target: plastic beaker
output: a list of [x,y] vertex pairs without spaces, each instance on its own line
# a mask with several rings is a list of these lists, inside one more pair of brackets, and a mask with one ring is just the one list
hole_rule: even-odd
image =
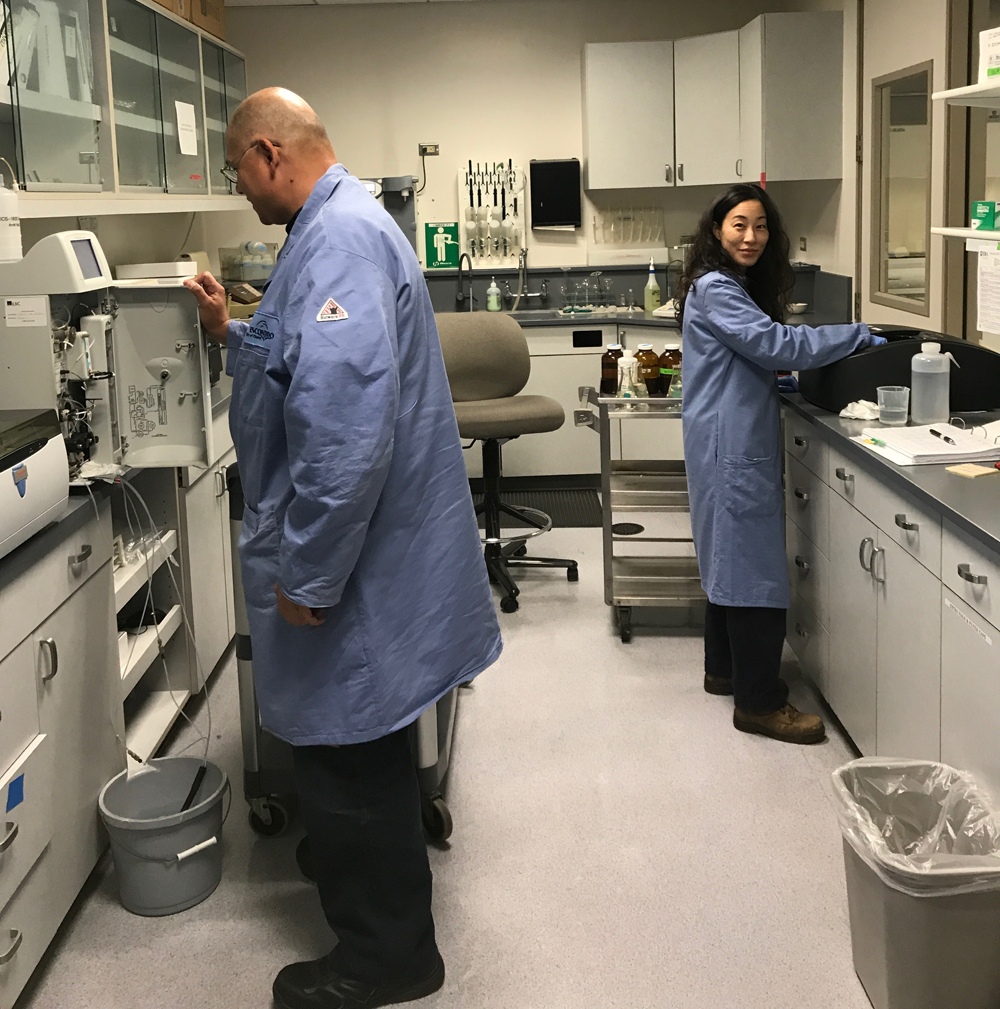
[[889,426],[906,426],[908,416],[910,388],[905,386],[883,386],[877,388],[879,412],[879,419],[882,424]]

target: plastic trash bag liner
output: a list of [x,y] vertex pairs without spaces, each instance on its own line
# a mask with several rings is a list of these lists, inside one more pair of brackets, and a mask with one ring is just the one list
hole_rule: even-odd
[[844,765],[832,773],[840,824],[845,840],[887,885],[912,896],[941,896],[1000,890],[1000,810],[969,774],[940,763],[886,758],[862,758]]

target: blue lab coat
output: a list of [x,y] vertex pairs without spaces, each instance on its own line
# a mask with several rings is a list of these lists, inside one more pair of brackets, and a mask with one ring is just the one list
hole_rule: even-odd
[[[415,253],[393,220],[345,168],[336,164],[319,180],[293,224],[259,308],[250,322],[229,323],[227,369],[235,376],[229,417],[247,503],[239,546],[262,726],[294,745],[341,745],[373,740],[409,724],[440,697],[496,661],[502,645],[431,303]],[[291,627],[277,611],[275,583],[292,602],[325,610],[324,625]]]
[[683,312],[683,434],[693,534],[703,587],[711,602],[725,606],[788,608],[790,597],[786,564],[780,433],[780,411],[776,372],[821,367],[871,343],[871,335],[865,325],[789,326],[772,321],[752,300],[738,279],[720,272],[709,272],[697,280],[688,293]]

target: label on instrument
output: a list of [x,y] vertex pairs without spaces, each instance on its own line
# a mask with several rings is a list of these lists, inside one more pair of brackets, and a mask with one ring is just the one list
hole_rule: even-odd
[[43,296],[33,296],[31,297],[9,298],[5,299],[5,322],[8,328],[45,326],[47,322],[47,298]]

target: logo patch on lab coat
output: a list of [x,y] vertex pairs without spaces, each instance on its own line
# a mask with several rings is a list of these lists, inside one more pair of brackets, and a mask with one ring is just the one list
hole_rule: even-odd
[[333,298],[329,298],[324,305],[316,317],[317,322],[336,321],[344,320],[348,318],[348,313]]

